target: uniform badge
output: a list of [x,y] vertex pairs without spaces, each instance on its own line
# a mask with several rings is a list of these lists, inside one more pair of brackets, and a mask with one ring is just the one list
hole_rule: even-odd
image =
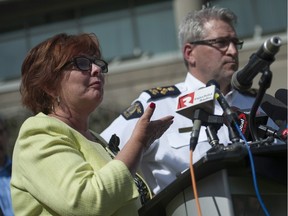
[[151,97],[151,99],[156,99],[168,96],[176,96],[180,94],[181,93],[177,87],[175,86],[167,86],[163,87],[160,87],[152,88],[148,90],[145,90],[145,92],[149,94]]
[[123,112],[122,113],[121,115],[127,120],[141,117],[143,115],[144,109],[142,104],[140,103],[142,102],[137,101],[134,103]]

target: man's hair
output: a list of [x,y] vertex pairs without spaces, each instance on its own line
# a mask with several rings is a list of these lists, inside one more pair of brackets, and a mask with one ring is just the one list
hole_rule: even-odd
[[195,11],[188,13],[179,26],[178,36],[180,49],[181,48],[182,49],[184,45],[188,42],[191,42],[197,40],[202,40],[205,35],[205,31],[204,27],[205,23],[206,23],[211,20],[221,20],[227,23],[233,27],[237,24],[237,16],[230,10],[226,8],[218,8],[214,6],[215,7],[207,8],[207,7],[197,11]]

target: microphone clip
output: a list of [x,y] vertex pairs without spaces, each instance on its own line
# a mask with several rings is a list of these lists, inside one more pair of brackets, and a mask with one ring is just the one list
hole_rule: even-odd
[[223,124],[224,123],[224,119],[223,116],[210,114],[204,110],[202,109],[196,109],[194,113],[193,114],[192,119],[193,121],[197,120],[201,120],[203,126],[207,127],[209,125],[213,125],[214,127],[219,129]]
[[210,114],[204,110],[202,109],[196,109],[192,116],[193,124],[190,141],[190,147],[193,151],[195,149],[198,142],[198,141],[201,125],[206,127],[206,133],[208,137],[209,143],[213,146],[219,144],[219,140],[216,133],[221,126],[222,126],[224,121],[223,116],[214,115]]

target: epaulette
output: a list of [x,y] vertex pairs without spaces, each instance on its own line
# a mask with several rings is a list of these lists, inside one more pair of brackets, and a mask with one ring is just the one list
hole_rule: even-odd
[[[150,99],[155,100],[153,99],[157,99],[169,96],[177,96],[182,93],[180,91],[176,86],[166,86],[164,87],[158,87],[149,89],[144,91],[150,95]],[[143,115],[144,111],[144,109],[142,104],[140,101],[136,101],[129,107],[124,111],[120,114],[127,120],[133,119],[135,118],[139,118]]]
[[255,97],[257,96],[259,90],[255,88],[250,88],[250,89],[242,91],[240,92],[243,94],[248,96]]
[[149,89],[144,91],[150,95],[151,99],[158,99],[163,97],[172,96],[177,96],[181,93],[179,89],[174,85],[172,86],[158,87]]
[[129,107],[124,111],[120,114],[127,120],[128,120],[141,117],[143,115],[144,111],[143,105],[142,105],[140,101],[137,101],[135,102]]

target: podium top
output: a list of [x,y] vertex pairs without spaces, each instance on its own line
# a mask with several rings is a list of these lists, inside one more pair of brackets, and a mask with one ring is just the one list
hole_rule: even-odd
[[[223,169],[227,169],[232,175],[243,175],[243,172],[239,172],[240,168],[246,173],[250,173],[250,164],[248,156],[248,152],[245,146],[244,146],[229,152],[211,152],[194,164],[194,169],[196,180],[197,181],[206,177],[211,174]],[[287,145],[285,144],[274,145],[257,147],[250,147],[253,156],[256,173],[266,178],[281,184],[287,185]],[[187,169],[173,182],[164,189],[151,200],[141,207],[138,212],[140,216],[154,216],[165,215],[165,209],[169,202],[180,192],[191,186],[191,181],[190,170]]]

